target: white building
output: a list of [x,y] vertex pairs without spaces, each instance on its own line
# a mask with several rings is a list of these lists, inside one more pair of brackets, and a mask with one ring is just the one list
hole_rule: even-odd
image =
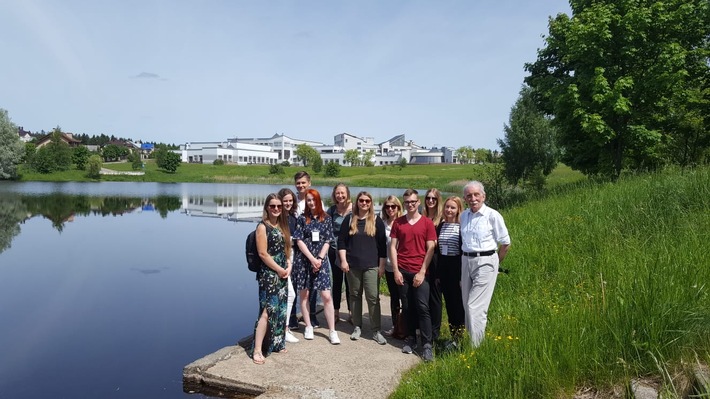
[[220,142],[189,142],[179,146],[179,150],[175,150],[181,157],[182,162],[191,163],[196,163],[211,164],[218,159],[230,164],[246,165],[253,164],[275,164],[279,162],[279,154],[273,151],[270,147],[265,145],[251,144],[244,143],[231,140]]
[[277,161],[280,163],[286,161],[292,164],[298,164],[294,153],[298,145],[305,144],[315,148],[325,145],[323,143],[307,140],[294,139],[283,134],[275,134],[274,136],[266,138],[235,138],[230,140],[242,143],[248,143],[267,147],[278,155]]
[[286,161],[297,166],[300,162],[294,154],[298,145],[307,144],[319,152],[324,164],[333,162],[345,166],[351,166],[345,160],[345,151],[356,150],[362,155],[370,151],[374,154],[371,160],[375,166],[398,165],[403,159],[412,164],[451,163],[455,162],[454,149],[450,147],[427,149],[417,145],[411,140],[407,141],[403,133],[377,144],[372,137],[360,137],[347,133],[341,133],[334,136],[334,145],[328,145],[315,141],[295,139],[283,134],[276,134],[270,137],[260,138],[235,138],[220,142],[190,142],[180,146],[179,153],[183,162],[212,164],[218,158],[226,163],[243,165],[252,164],[274,164]]

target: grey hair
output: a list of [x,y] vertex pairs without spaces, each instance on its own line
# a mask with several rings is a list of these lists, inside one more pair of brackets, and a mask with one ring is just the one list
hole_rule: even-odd
[[465,185],[463,189],[464,194],[464,196],[467,189],[470,188],[476,187],[480,189],[481,193],[485,195],[486,194],[485,191],[484,185],[479,181],[472,181]]

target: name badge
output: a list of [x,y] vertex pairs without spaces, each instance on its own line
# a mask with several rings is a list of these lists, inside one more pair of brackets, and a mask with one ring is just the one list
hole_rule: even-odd
[[312,242],[319,242],[319,231],[313,231],[312,234]]
[[448,246],[447,244],[443,244],[441,245],[440,246],[440,251],[442,255],[448,255]]

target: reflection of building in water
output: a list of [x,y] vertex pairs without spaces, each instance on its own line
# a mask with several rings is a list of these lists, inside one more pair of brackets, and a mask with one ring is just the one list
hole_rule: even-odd
[[227,219],[233,221],[251,220],[260,219],[262,216],[264,198],[258,197],[216,196],[210,196],[183,194],[181,212],[189,216],[204,217],[214,217]]

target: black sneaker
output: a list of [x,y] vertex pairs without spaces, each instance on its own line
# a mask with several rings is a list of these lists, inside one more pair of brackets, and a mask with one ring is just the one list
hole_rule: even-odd
[[422,357],[425,362],[430,362],[434,360],[434,356],[432,348],[433,347],[429,344],[425,344],[424,347]]
[[296,322],[290,321],[289,324],[289,329],[294,331],[299,330],[300,326],[300,325],[297,320]]
[[311,316],[311,323],[312,327],[317,328],[321,327],[320,326],[320,325],[317,318],[315,316]]
[[414,350],[417,346],[415,337],[408,337],[406,340],[405,344],[402,349],[402,353],[408,354],[412,354]]

